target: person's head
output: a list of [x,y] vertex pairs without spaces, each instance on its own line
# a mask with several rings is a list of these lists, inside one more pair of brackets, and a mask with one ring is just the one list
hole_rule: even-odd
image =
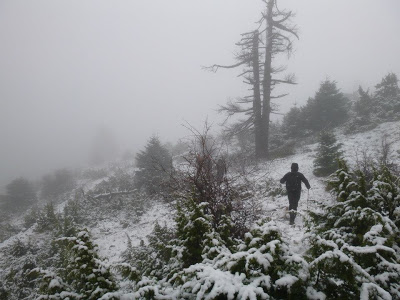
[[299,169],[299,167],[297,163],[292,163],[291,167],[291,171],[293,172],[297,172]]

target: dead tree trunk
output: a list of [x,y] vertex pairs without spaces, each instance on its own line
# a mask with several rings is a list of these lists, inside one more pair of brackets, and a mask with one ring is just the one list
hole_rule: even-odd
[[[264,159],[268,158],[269,148],[269,141],[270,117],[273,112],[271,106],[271,101],[285,96],[288,94],[276,95],[272,95],[275,86],[282,83],[289,84],[295,84],[293,75],[289,75],[284,78],[275,78],[276,74],[281,72],[286,68],[273,66],[274,58],[278,55],[286,52],[289,56],[292,51],[292,36],[298,38],[296,26],[290,25],[290,20],[293,15],[291,11],[279,10],[277,4],[277,0],[262,0],[266,5],[266,9],[262,14],[259,24],[259,28],[254,31],[242,34],[242,40],[236,44],[242,48],[241,53],[236,57],[238,63],[228,66],[214,65],[208,68],[214,72],[221,68],[235,68],[243,65],[246,69],[238,76],[243,76],[247,84],[251,85],[252,95],[239,99],[235,103],[230,102],[225,106],[221,106],[219,111],[227,114],[228,118],[237,114],[243,114],[247,117],[231,127],[231,135],[245,131],[249,131],[254,132],[255,142],[255,157]],[[250,107],[244,107],[249,104],[253,105]],[[264,26],[264,30],[258,30]]]
[[267,4],[267,10],[265,16],[266,21],[265,40],[266,48],[265,52],[264,71],[264,76],[262,84],[263,88],[263,101],[262,122],[262,152],[260,156],[262,158],[268,158],[269,144],[269,131],[271,108],[272,77],[273,70],[272,69],[273,42],[273,8],[276,0],[270,0]]
[[253,82],[253,106],[254,118],[255,142],[255,153],[256,157],[262,157],[264,145],[263,144],[263,140],[262,115],[261,95],[260,86],[260,80],[259,49],[259,31],[255,31],[253,36],[252,51],[252,60]]

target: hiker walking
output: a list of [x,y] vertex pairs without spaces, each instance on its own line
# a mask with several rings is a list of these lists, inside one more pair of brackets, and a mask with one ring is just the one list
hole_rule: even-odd
[[281,184],[286,183],[286,187],[288,196],[289,203],[290,219],[290,225],[293,225],[296,215],[298,204],[301,194],[301,181],[306,185],[307,189],[310,189],[310,185],[308,181],[302,173],[298,172],[299,168],[298,163],[292,163],[291,167],[291,171],[284,175],[280,182]]

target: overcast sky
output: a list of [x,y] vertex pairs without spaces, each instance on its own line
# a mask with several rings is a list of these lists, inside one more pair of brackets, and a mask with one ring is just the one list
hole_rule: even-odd
[[[252,30],[260,16],[261,0],[106,0],[65,1],[43,0],[30,1],[0,0],[0,185],[18,176],[32,177],[36,174],[42,174],[55,167],[72,166],[87,161],[89,146],[98,127],[106,127],[114,132],[122,148],[140,149],[152,134],[157,134],[165,141],[173,141],[188,134],[181,124],[186,121],[198,128],[206,118],[217,125],[220,118],[214,110],[229,99],[244,94],[246,88],[236,76],[240,70],[222,70],[216,74],[203,71],[200,66],[216,63],[227,64],[233,62],[233,53],[237,50],[234,44],[240,39],[240,33]],[[300,28],[300,40],[296,42],[295,53],[287,63],[290,71],[295,73],[299,84],[289,90],[291,95],[281,102],[281,111],[285,112],[295,102],[302,106],[313,95],[323,79],[328,78],[336,81],[343,92],[354,92],[358,86],[373,87],[388,72],[400,73],[400,0],[280,0],[278,6],[296,11],[295,22]]]

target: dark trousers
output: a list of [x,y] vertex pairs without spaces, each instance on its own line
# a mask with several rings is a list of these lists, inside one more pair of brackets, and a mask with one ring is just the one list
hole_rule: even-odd
[[298,204],[301,194],[301,190],[297,190],[295,191],[288,191],[289,206],[290,216],[290,224],[294,224],[294,221],[296,216],[296,212],[293,211],[297,211]]

